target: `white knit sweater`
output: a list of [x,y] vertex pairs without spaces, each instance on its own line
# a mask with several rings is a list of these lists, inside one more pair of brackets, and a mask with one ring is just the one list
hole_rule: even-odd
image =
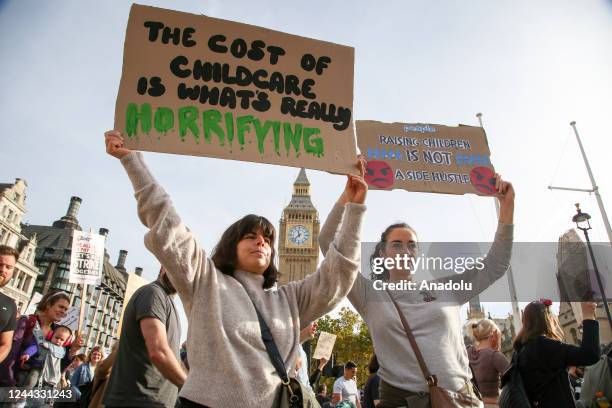
[[360,229],[366,205],[347,204],[344,224],[317,272],[300,281],[290,283],[275,290],[263,290],[263,276],[237,270],[233,278],[222,273],[206,255],[189,229],[182,223],[167,194],[151,175],[145,164],[141,152],[132,152],[121,160],[134,187],[140,221],[151,230],[145,235],[145,245],[166,268],[184,306],[189,325],[187,344],[190,371],[179,395],[194,402],[212,407],[272,407],[279,390],[280,382],[263,344],[257,317],[250,296],[261,312],[271,330],[286,367],[293,366],[298,354],[300,329],[333,309],[350,290],[357,275],[360,262]]
[[[446,296],[443,301],[438,300],[429,302],[421,301],[419,292],[391,291],[392,295],[398,303],[410,326],[423,357],[431,373],[437,375],[439,386],[456,391],[460,390],[471,377],[466,349],[463,339],[460,312],[461,305],[490,286],[509,269],[513,236],[513,225],[499,224],[494,241],[484,261],[484,268],[467,270],[461,276],[465,282],[471,282],[473,286],[472,290],[463,292],[459,291]],[[386,291],[376,290],[368,277],[371,271],[363,271],[357,278],[347,297],[365,321],[369,329],[380,368],[377,374],[387,383],[397,388],[414,392],[427,392],[428,388],[417,360],[401,323],[399,316]],[[345,212],[343,220],[343,207],[336,204],[321,229],[319,237],[320,247],[324,254],[335,236],[340,223],[350,222]],[[363,254],[366,258],[371,254]]]

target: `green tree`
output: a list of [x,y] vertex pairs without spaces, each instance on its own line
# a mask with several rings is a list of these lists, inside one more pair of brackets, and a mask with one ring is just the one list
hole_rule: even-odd
[[[368,327],[358,314],[347,307],[343,307],[336,318],[327,315],[318,320],[317,325],[317,330],[327,332],[337,336],[333,351],[336,365],[343,365],[349,360],[354,362],[358,366],[357,375],[357,383],[359,388],[363,387],[368,376],[367,366],[373,353],[372,343]],[[334,379],[327,379],[328,389],[331,394]],[[317,337],[312,342],[312,351],[316,349]],[[313,361],[313,366],[317,363]]]

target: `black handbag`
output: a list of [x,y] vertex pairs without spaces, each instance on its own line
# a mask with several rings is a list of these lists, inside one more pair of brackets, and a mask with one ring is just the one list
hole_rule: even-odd
[[500,408],[531,408],[532,406],[526,391],[521,373],[518,364],[518,359],[520,352],[514,351],[511,363],[507,370],[502,374],[501,381],[502,390],[499,397],[498,404]]
[[305,386],[295,379],[288,377],[282,358],[272,335],[271,331],[257,308],[253,303],[255,308],[261,329],[262,339],[269,356],[282,382],[281,386],[280,395],[275,406],[277,408],[321,408],[314,394],[308,390]]

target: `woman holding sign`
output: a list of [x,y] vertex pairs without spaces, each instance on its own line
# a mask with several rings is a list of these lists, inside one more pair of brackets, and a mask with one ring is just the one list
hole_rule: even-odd
[[[380,408],[399,407],[429,407],[430,387],[437,380],[437,386],[455,392],[458,397],[465,398],[464,407],[481,406],[480,402],[475,396],[470,380],[472,376],[462,334],[460,307],[470,299],[483,291],[504,274],[509,266],[513,235],[514,191],[512,185],[496,175],[496,196],[500,204],[499,222],[493,244],[482,263],[454,277],[472,285],[471,290],[441,292],[423,288],[420,282],[413,282],[414,259],[418,258],[418,241],[416,231],[404,223],[393,224],[385,229],[370,259],[373,272],[375,265],[383,266],[367,277],[360,273],[347,297],[368,325],[380,367],[378,374],[380,378]],[[332,210],[321,230],[319,240],[321,250],[325,254],[344,216],[347,199],[343,194]],[[394,262],[398,256],[406,255],[413,263]],[[413,334],[418,349],[415,353],[408,334]],[[446,283],[452,278],[446,277],[433,282]],[[426,381],[426,371],[435,377]],[[379,262],[379,258],[391,259],[388,263]],[[405,286],[400,290],[396,290],[399,282]],[[423,355],[420,362],[417,353]]]
[[[41,298],[36,308],[36,313],[21,316],[18,321],[11,350],[8,357],[0,366],[0,386],[36,386],[42,367],[20,366],[19,357],[27,346],[34,342],[46,340],[50,341],[59,322],[65,317],[70,305],[70,297],[65,291],[50,291]],[[82,345],[83,339],[79,336],[75,341],[69,341],[64,344],[66,352],[61,365],[62,369],[68,366]]]
[[263,342],[257,310],[269,328],[285,368],[293,367],[298,355],[300,329],[329,311],[348,293],[358,272],[360,255],[360,231],[365,208],[367,185],[361,176],[349,176],[344,193],[347,202],[343,225],[317,272],[304,279],[276,288],[278,272],[274,263],[275,227],[262,216],[248,215],[228,227],[209,258],[177,214],[167,194],[150,173],[141,154],[124,148],[120,131],[110,131],[105,134],[107,152],[121,161],[134,187],[140,220],[150,229],[145,238],[145,245],[168,270],[168,274],[182,301],[190,324],[187,342],[189,352],[190,370],[180,394],[184,406],[241,407],[272,407],[278,398],[281,382]]

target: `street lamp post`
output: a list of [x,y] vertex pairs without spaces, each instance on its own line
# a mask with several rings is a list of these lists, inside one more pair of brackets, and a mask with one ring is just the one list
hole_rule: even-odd
[[577,214],[573,215],[572,221],[576,223],[577,228],[583,231],[586,239],[589,252],[594,269],[599,288],[610,327],[612,328],[612,317],[608,305],[607,298],[594,255],[588,233],[591,228],[590,221],[591,216],[587,213],[582,212],[580,208],[580,204],[576,203]]

